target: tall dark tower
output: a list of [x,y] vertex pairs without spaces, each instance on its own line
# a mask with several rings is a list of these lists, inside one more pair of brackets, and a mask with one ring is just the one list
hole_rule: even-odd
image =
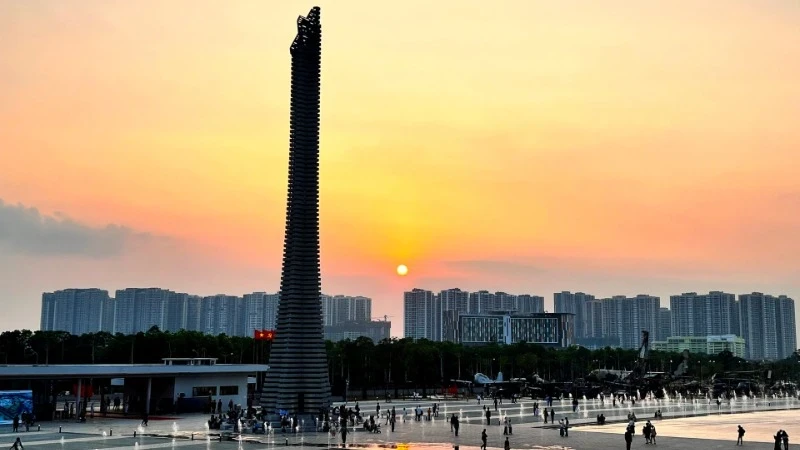
[[292,56],[289,176],[284,251],[282,267],[281,289],[275,336],[261,399],[262,405],[269,414],[284,410],[291,414],[317,414],[322,407],[328,408],[330,397],[326,349],[323,335],[319,241],[319,152],[321,29],[319,7],[314,7],[306,17],[299,16],[297,23],[298,32],[289,50]]

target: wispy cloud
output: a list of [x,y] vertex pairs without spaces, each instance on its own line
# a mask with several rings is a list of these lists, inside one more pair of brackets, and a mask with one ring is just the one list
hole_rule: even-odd
[[40,213],[38,209],[20,204],[14,205],[6,203],[0,198],[0,248],[3,252],[38,255],[79,255],[94,258],[103,258],[116,256],[122,253],[126,245],[132,241],[151,240],[159,239],[147,233],[139,233],[127,227],[111,224],[100,227],[93,227],[76,221],[59,212],[51,216]]

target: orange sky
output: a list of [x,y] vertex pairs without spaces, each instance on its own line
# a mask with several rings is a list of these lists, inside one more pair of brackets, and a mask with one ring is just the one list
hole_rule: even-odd
[[[373,315],[391,315],[394,335],[402,333],[402,292],[413,287],[483,289],[543,295],[550,304],[554,290],[582,290],[599,295],[649,293],[662,296],[689,290],[800,294],[800,182],[797,178],[800,143],[800,5],[794,1],[729,2],[427,1],[321,1],[323,29],[321,164],[323,291],[374,297]],[[0,225],[0,301],[9,306],[30,302],[37,307],[13,308],[0,321],[0,328],[37,327],[41,291],[72,287],[116,288],[153,285],[200,294],[278,290],[288,154],[289,52],[296,19],[313,5],[305,2],[178,0],[168,2],[86,0],[75,3],[36,1],[0,2]],[[409,265],[410,276],[400,279],[393,272],[399,262]]]

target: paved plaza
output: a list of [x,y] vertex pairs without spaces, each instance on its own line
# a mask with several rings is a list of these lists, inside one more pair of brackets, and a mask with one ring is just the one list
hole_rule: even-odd
[[[220,441],[213,429],[208,437],[205,426],[208,415],[181,415],[177,420],[151,420],[149,426],[133,435],[140,422],[135,419],[94,418],[82,424],[71,422],[43,422],[41,431],[19,432],[25,448],[48,450],[125,450],[169,449],[173,448],[200,449],[265,449],[288,446],[303,447],[332,447],[340,445],[339,437],[324,433],[283,434],[279,431],[269,435],[245,435],[242,441]],[[779,410],[775,408],[799,407],[795,399],[750,404],[757,412],[729,414],[713,402],[709,408],[697,407],[694,403],[675,409],[676,414],[654,422],[658,431],[658,447],[664,449],[707,448],[729,448],[734,446],[736,426],[742,424],[747,429],[745,448],[772,448],[772,435],[781,427],[792,437],[800,438],[800,416],[796,410]],[[405,406],[408,416],[405,421],[399,417],[394,433],[381,419],[382,433],[376,434],[360,431],[348,433],[348,447],[389,447],[450,450],[455,444],[466,450],[475,450],[479,447],[481,430],[487,428],[489,448],[503,448],[503,427],[492,416],[492,425],[487,426],[477,418],[484,410],[476,402],[452,401],[442,403],[442,413],[431,421],[414,422],[411,411],[418,404],[426,409],[431,401],[381,403],[382,409],[393,406],[400,417]],[[557,419],[567,416],[574,427],[570,429],[569,437],[561,438],[557,429],[532,416],[532,401],[525,401],[520,415],[519,404],[504,404],[504,413],[515,424],[509,440],[512,448],[534,449],[539,448],[603,449],[624,448],[623,434],[625,425],[622,421],[609,423],[603,426],[590,425],[598,411],[609,409],[599,404],[596,412],[588,401],[584,410],[573,413],[568,401],[555,403]],[[638,402],[634,410],[639,419],[633,447],[647,448],[640,430],[644,422],[656,410],[675,406],[668,403]],[[454,436],[444,415],[445,403],[449,414],[475,415],[468,421],[463,421],[458,438]],[[631,405],[623,405],[604,413],[610,420],[623,419]],[[11,447],[15,435],[9,433],[11,427],[5,426],[0,430],[0,446]],[[375,411],[375,403],[361,402],[362,416]],[[679,409],[686,415],[697,413],[702,415],[678,418]]]

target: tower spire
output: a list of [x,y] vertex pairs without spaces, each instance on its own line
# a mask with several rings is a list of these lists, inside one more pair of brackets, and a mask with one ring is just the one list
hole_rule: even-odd
[[319,153],[321,28],[319,7],[313,7],[306,17],[300,16],[297,22],[297,34],[290,48],[292,58],[289,171],[285,235],[280,294],[275,335],[261,399],[262,405],[268,413],[315,414],[329,405],[330,397],[326,349],[323,335],[319,241]]

